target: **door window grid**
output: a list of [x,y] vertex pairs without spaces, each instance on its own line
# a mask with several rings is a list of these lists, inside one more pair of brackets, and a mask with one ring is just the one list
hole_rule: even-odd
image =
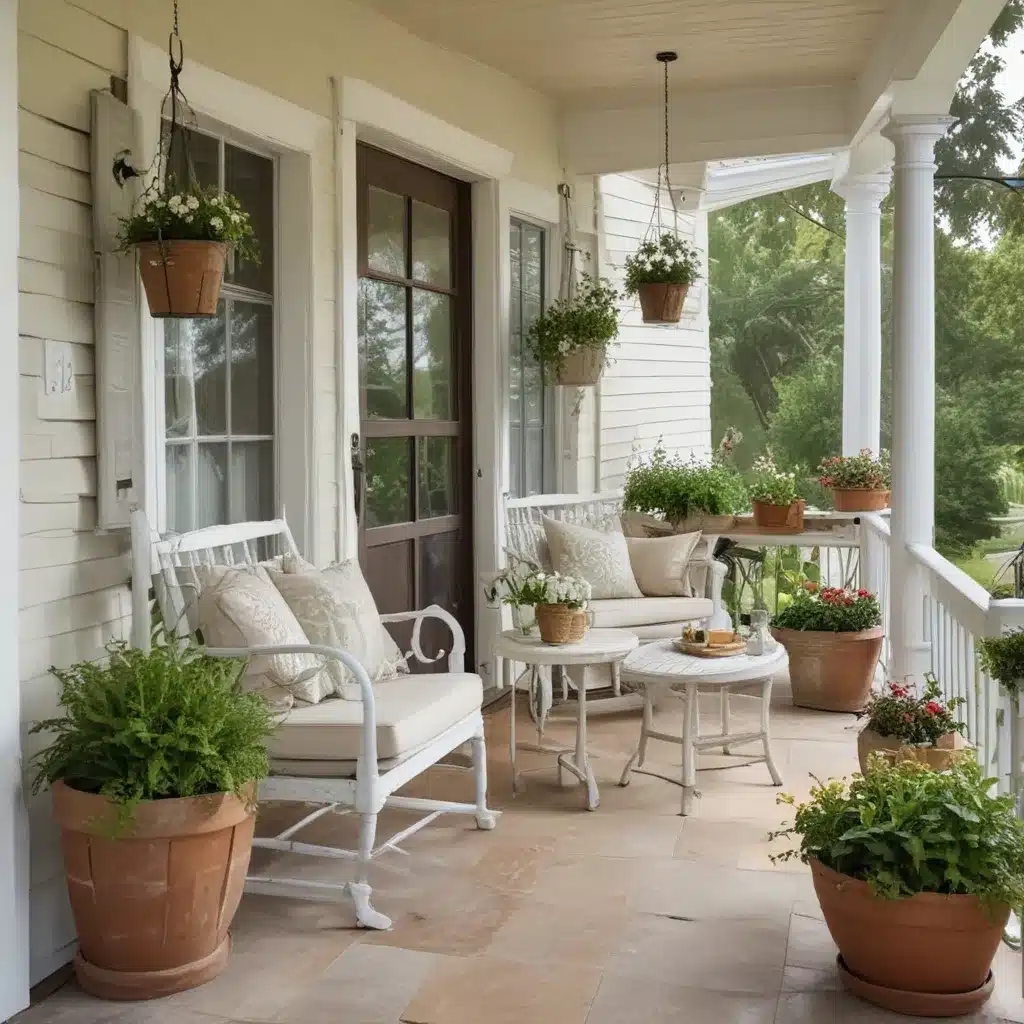
[[[257,228],[262,257],[261,268],[237,265],[229,257],[216,318],[200,320],[174,319],[164,321],[165,512],[167,529],[177,533],[220,523],[273,518],[276,506],[274,338],[274,294],[252,284],[273,288],[274,225],[277,183],[276,166],[274,159],[213,134],[191,130],[189,139],[198,183],[237,193],[243,190],[226,180],[228,163],[256,170],[256,193],[247,182],[246,206]],[[219,370],[223,385],[205,389],[206,378],[197,372],[196,343],[203,331],[214,334],[207,355],[214,385]],[[256,392],[245,397],[252,407],[235,409],[234,377],[247,368],[253,372]],[[253,342],[254,358],[234,353],[241,330]],[[239,419],[256,430],[235,429]]]

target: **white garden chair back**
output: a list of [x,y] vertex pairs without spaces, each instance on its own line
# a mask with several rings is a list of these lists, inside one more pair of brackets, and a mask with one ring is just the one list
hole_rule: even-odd
[[[493,829],[497,816],[486,805],[486,755],[481,710],[450,723],[438,736],[409,755],[381,762],[377,755],[377,719],[373,685],[361,663],[347,651],[323,645],[294,644],[233,649],[205,648],[210,656],[231,657],[305,652],[344,663],[359,684],[362,700],[360,754],[355,762],[338,760],[337,775],[304,777],[273,773],[260,785],[259,800],[292,801],[320,806],[274,837],[255,837],[253,846],[284,853],[357,861],[354,880],[318,881],[285,877],[276,873],[252,874],[246,880],[246,890],[320,900],[337,891],[347,891],[354,901],[360,927],[390,928],[391,920],[371,907],[368,866],[386,851],[404,852],[399,844],[444,813],[472,814],[480,829]],[[201,587],[200,566],[252,566],[277,555],[300,553],[285,519],[210,527],[164,538],[152,531],[142,510],[132,514],[133,610],[132,645],[148,647],[151,627],[150,587],[154,592],[168,635],[182,637],[196,630],[193,611]],[[465,803],[395,796],[395,791],[465,743],[471,744],[476,801]],[[410,657],[423,662],[437,661],[424,655],[420,637],[424,619],[441,618],[453,633],[447,660],[448,673],[462,673],[466,647],[463,631],[455,618],[437,605],[420,610],[380,616],[382,622],[414,621]],[[328,813],[346,814],[355,811],[360,817],[359,846],[354,850],[306,843],[294,838],[306,825]],[[376,846],[377,816],[384,806],[424,812],[423,817]]]

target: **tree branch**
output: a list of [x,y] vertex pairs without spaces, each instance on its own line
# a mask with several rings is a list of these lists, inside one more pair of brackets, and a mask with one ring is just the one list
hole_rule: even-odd
[[837,231],[818,219],[809,214],[793,203],[787,198],[785,193],[779,193],[779,198],[788,208],[801,217],[817,227],[840,238],[845,238],[844,233]]

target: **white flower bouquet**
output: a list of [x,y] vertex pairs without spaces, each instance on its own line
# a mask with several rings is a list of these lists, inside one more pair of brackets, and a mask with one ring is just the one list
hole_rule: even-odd
[[553,572],[549,574],[537,573],[528,580],[531,594],[536,596],[535,604],[561,605],[574,610],[585,609],[590,599],[592,590],[591,586],[586,580]]

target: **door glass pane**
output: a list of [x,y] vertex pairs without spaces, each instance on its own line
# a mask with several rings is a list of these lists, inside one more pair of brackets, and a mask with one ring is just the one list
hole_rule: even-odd
[[[464,588],[462,570],[465,563],[461,538],[457,531],[423,537],[419,543],[419,568],[418,577],[420,594],[417,606],[421,608],[433,604],[439,605],[458,617],[460,612],[460,595]],[[424,621],[421,633],[422,648],[428,657],[435,657],[450,646],[450,634],[442,621],[429,619]],[[421,671],[429,667],[423,664]]]
[[367,224],[367,249],[368,265],[370,269],[402,278],[406,278],[405,197],[370,186],[368,193]]
[[166,446],[166,495],[167,527],[169,531],[177,533],[187,532],[192,529],[192,497],[191,444],[174,444]]
[[451,219],[448,211],[414,200],[412,204],[412,243],[413,277],[417,280],[443,287],[450,287],[452,282],[451,265]]
[[231,450],[231,521],[238,522],[270,519],[274,517],[274,462],[272,441],[233,442]]
[[410,441],[406,438],[373,438],[367,441],[365,463],[365,516],[367,528],[408,522],[413,519],[411,482]]
[[199,443],[196,473],[196,511],[194,527],[199,528],[228,522],[227,491],[227,445],[223,443]]
[[525,495],[539,494],[543,492],[544,446],[544,432],[543,427],[527,427],[525,437],[524,477]]
[[234,300],[231,305],[230,326],[231,344],[231,425],[233,434],[250,435],[266,435],[274,433],[273,322],[273,311],[270,305]]
[[[219,139],[195,130],[183,129],[181,133],[176,132],[173,144],[168,151],[170,120],[163,119],[164,146],[169,158],[168,169],[175,189],[186,189],[193,177],[201,187],[219,188]],[[192,173],[189,173],[189,158],[191,159]]]
[[415,418],[448,420],[453,418],[452,397],[452,345],[451,296],[413,288],[413,405]]
[[422,437],[417,440],[418,462],[418,480],[419,520],[455,514],[457,510],[455,492],[456,469],[455,464],[455,440],[450,437]]
[[224,300],[219,303],[216,317],[205,319],[172,319],[165,321],[165,395],[168,436],[189,436],[191,432],[189,414],[194,391],[196,430],[199,435],[223,435],[226,431],[226,352],[225,335],[226,317]]
[[233,271],[229,268],[226,276],[230,282],[265,293],[273,292],[274,244],[274,161],[225,142],[224,190],[238,198],[243,209],[248,213],[259,246],[260,262],[244,261],[236,257]]
[[408,418],[406,321],[406,290],[403,286],[362,278],[360,283],[359,321],[358,325],[362,368],[362,380],[366,395],[366,415],[371,418]]

